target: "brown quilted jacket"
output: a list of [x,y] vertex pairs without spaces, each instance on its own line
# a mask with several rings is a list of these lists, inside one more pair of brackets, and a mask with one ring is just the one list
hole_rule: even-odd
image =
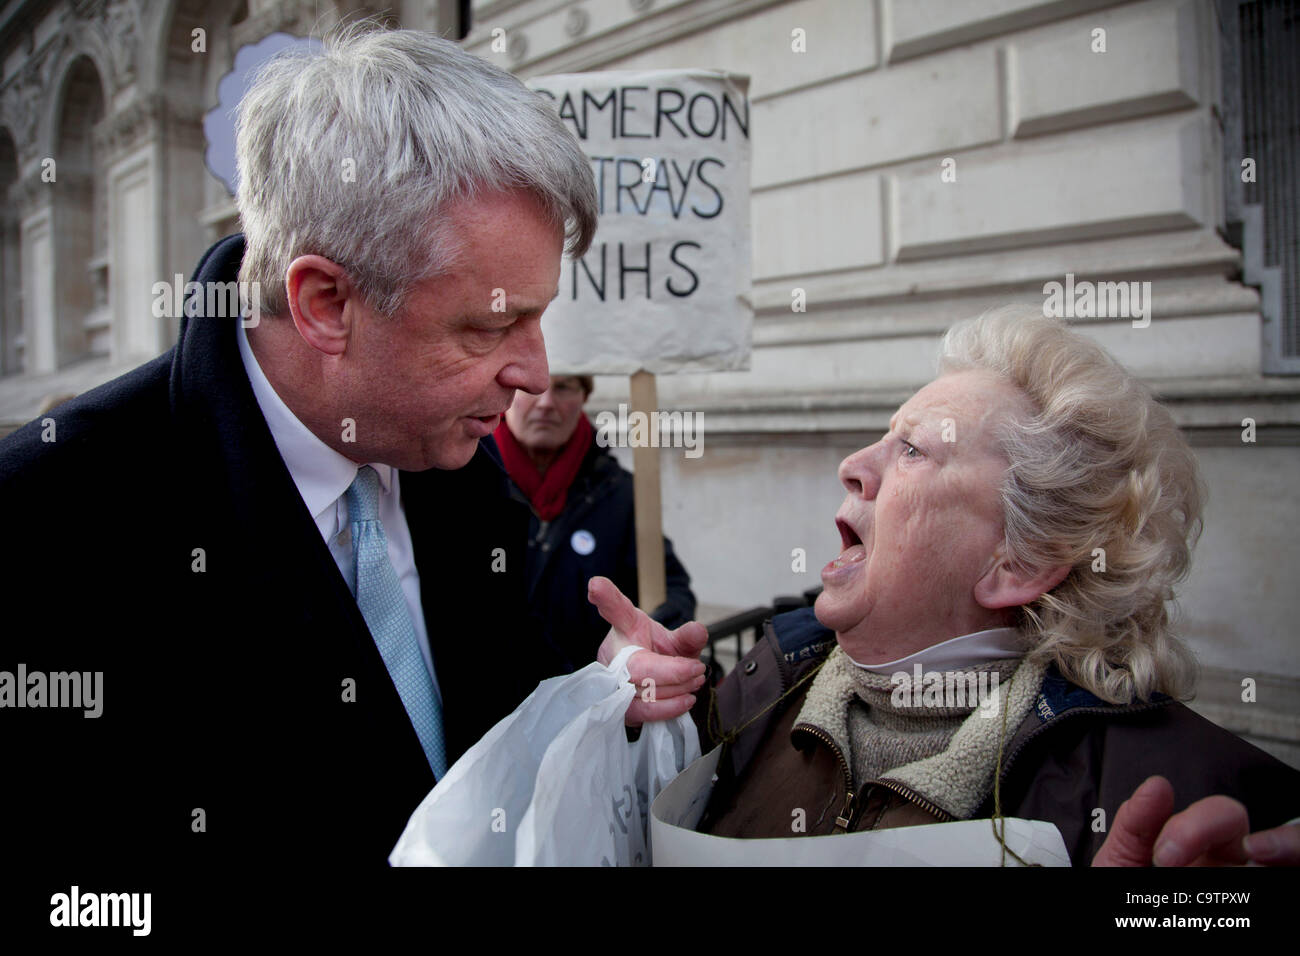
[[[1176,812],[1207,795],[1228,794],[1248,807],[1252,831],[1277,826],[1300,815],[1300,773],[1166,696],[1127,705],[1111,705],[1065,680],[1053,666],[1047,673],[1032,711],[1010,735],[1000,771],[1001,815],[1050,821],[1059,828],[1075,866],[1091,863],[1118,808],[1149,775],[1161,774],[1174,786]],[[712,694],[701,694],[694,714],[704,752],[728,739],[711,800],[698,829],[717,835],[737,837],[793,837],[951,821],[948,813],[886,776],[854,792],[847,758],[823,732],[795,722],[812,681],[811,673],[834,647],[835,634],[818,624],[808,608],[770,620],[764,636]],[[974,818],[993,816],[992,796]]]

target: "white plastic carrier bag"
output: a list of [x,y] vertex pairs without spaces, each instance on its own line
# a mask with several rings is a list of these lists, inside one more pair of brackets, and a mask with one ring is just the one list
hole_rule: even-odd
[[388,860],[394,866],[429,865],[650,865],[648,811],[657,794],[684,768],[701,755],[697,731],[688,714],[671,721],[646,723],[636,743],[627,741],[623,717],[637,690],[629,681],[627,659],[642,648],[624,647],[607,668],[595,662],[572,674],[543,681],[520,707],[497,724],[453,765],[413,813]]

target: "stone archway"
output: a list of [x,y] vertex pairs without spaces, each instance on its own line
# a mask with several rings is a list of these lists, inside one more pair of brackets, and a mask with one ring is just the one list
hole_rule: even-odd
[[23,370],[22,282],[20,221],[17,212],[20,204],[15,194],[19,178],[19,158],[14,139],[8,129],[0,127],[0,375],[16,374]]
[[56,366],[62,367],[91,355],[107,355],[110,350],[111,323],[108,305],[107,212],[102,150],[96,144],[95,129],[105,116],[104,84],[92,59],[82,54],[68,64],[58,91],[53,137],[53,178],[50,182],[54,273],[54,312],[56,324]]

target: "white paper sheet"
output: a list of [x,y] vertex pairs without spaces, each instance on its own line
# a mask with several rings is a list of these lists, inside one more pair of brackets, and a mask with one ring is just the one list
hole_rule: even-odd
[[[753,839],[725,838],[694,832],[708,802],[721,748],[716,748],[695,761],[663,790],[653,804],[650,818],[654,866],[1000,866],[1003,852],[987,819],[824,836]],[[1049,822],[1004,817],[1006,845],[1027,862],[1048,866],[1071,866],[1070,859],[1059,830]],[[1009,854],[1006,865],[1020,866]]]

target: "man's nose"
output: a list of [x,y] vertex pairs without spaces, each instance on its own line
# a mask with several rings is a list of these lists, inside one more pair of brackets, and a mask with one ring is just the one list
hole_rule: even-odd
[[544,340],[539,321],[534,321],[517,331],[516,352],[512,359],[502,370],[498,378],[503,386],[522,390],[530,394],[540,395],[549,389],[550,378]]
[[860,450],[845,458],[841,463],[838,470],[838,477],[850,494],[873,500],[879,490],[882,440]]

